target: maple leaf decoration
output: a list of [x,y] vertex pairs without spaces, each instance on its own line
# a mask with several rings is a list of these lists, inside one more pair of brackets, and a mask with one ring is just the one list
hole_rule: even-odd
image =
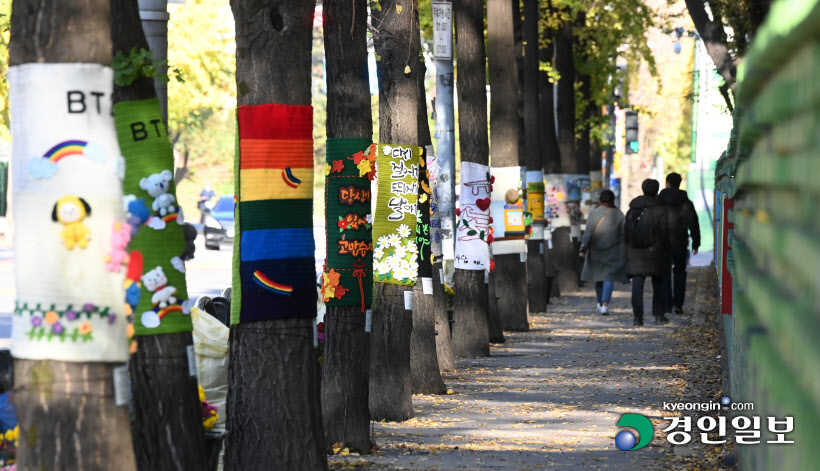
[[323,273],[323,283],[321,289],[321,293],[323,301],[328,302],[331,298],[336,297],[336,290],[342,287],[337,286],[339,285],[340,274],[333,269],[328,272]]
[[364,176],[369,174],[372,170],[371,163],[369,160],[363,159],[357,164],[357,168],[359,169],[359,176]]
[[332,172],[334,172],[341,173],[344,168],[344,161],[340,160],[335,160],[334,162],[333,160]]
[[352,156],[352,161],[353,159],[354,164],[358,166],[362,160],[366,158],[363,152],[358,152]]
[[335,298],[341,300],[342,298],[349,290],[341,286],[337,286],[335,290]]

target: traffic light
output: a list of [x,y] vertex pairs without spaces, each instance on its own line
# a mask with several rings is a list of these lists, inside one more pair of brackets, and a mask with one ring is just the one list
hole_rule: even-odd
[[625,154],[634,154],[639,152],[638,127],[638,111],[626,111],[625,116]]

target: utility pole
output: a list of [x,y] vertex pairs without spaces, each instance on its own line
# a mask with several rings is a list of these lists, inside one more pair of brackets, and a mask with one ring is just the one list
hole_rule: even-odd
[[432,3],[434,27],[434,53],[436,68],[436,89],[435,112],[436,116],[435,135],[437,142],[438,160],[440,168],[438,177],[439,209],[441,217],[442,247],[444,272],[451,285],[454,266],[455,187],[455,157],[454,78],[454,72],[452,51],[453,41],[453,26],[452,3],[448,1],[437,1]]
[[[156,77],[167,77],[168,23],[170,16],[167,11],[168,0],[139,0],[139,14],[149,47],[153,54],[154,61],[162,64],[158,69]],[[167,83],[161,80],[155,79],[154,83],[161,108],[163,119],[167,128],[168,122],[168,100]]]

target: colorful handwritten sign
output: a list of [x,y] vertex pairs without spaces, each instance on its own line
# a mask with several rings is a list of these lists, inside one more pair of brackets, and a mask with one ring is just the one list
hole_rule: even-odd
[[361,306],[362,312],[372,304],[373,252],[371,202],[371,180],[375,175],[375,150],[371,153],[371,140],[367,138],[334,138],[327,140],[327,162],[325,166],[326,181],[325,190],[326,225],[326,263],[322,280],[321,297],[327,306]]
[[416,146],[402,146],[378,144],[376,151],[379,178],[375,221],[373,230],[374,248],[373,258],[374,264],[374,281],[396,284],[414,287],[418,273],[418,247],[416,238],[419,168],[421,149]]
[[493,182],[489,166],[468,162],[461,162],[461,179],[458,210],[457,215],[455,258],[455,268],[469,270],[488,270],[490,266],[489,248],[491,223],[490,211]]

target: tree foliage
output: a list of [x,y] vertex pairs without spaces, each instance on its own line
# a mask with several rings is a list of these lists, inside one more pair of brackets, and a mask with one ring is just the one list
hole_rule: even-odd
[[0,140],[8,142],[10,139],[10,113],[9,106],[8,85],[5,79],[8,67],[9,42],[11,2],[10,0],[0,0],[0,73],[4,79],[0,83]]
[[[579,46],[574,51],[577,75],[589,75],[591,82],[590,93],[585,97],[576,85],[576,130],[589,126],[593,140],[603,144],[608,120],[598,110],[612,102],[614,89],[625,77],[626,71],[616,68],[618,59],[633,66],[627,70],[634,70],[641,61],[647,62],[652,75],[656,74],[654,57],[647,41],[646,32],[659,21],[658,15],[642,0],[620,0],[616,2],[602,2],[591,0],[541,0],[541,18],[539,24],[541,31],[545,29],[556,30],[569,21],[575,25],[573,29]],[[551,63],[542,63],[540,67],[548,71],[553,81],[564,79],[554,70]],[[548,43],[543,34],[538,47],[546,47]],[[587,117],[586,109],[593,108],[591,117]]]
[[169,104],[169,132],[176,149],[184,154],[190,154],[191,160],[226,160],[228,168],[233,154],[233,137],[235,133],[235,47],[232,15],[228,3],[220,0],[189,0],[183,5],[172,7],[168,29],[169,59],[170,69],[180,69],[184,82],[172,80],[168,86]]
[[736,64],[745,53],[755,33],[769,11],[772,0],[742,0],[729,2],[720,0],[684,0],[690,15],[700,37],[704,42],[706,50],[725,82],[721,89],[725,101],[730,110],[733,106],[729,91],[734,90],[735,82]]

